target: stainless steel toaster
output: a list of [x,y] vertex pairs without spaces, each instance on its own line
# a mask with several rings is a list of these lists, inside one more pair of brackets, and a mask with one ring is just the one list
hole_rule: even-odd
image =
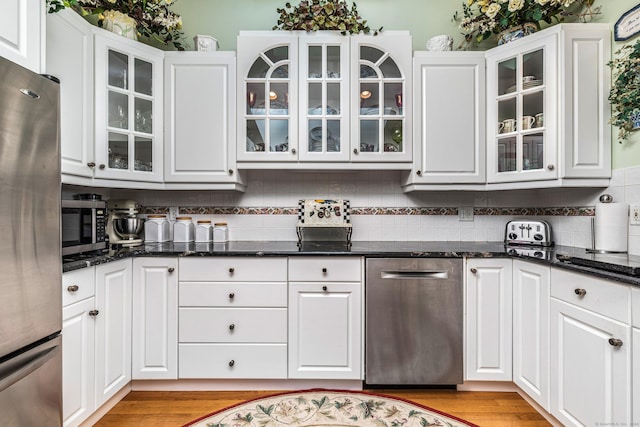
[[523,219],[521,220],[513,220],[508,222],[505,231],[505,239],[504,241],[506,245],[520,245],[543,246],[552,246],[553,244],[551,227],[546,221],[540,220],[531,220]]

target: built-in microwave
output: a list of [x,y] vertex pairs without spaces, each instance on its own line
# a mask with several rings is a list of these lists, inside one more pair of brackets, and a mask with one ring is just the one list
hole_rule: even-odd
[[106,223],[107,219],[106,208],[106,202],[99,200],[61,200],[62,212],[61,211],[62,238],[62,256],[103,249],[107,247],[106,236]]

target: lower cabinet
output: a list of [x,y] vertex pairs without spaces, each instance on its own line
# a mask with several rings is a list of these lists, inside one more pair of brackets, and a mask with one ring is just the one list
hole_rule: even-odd
[[548,411],[549,407],[549,309],[550,285],[550,266],[514,260],[513,265],[513,381],[543,408]]
[[95,266],[96,278],[95,310],[99,313],[95,316],[96,332],[95,351],[96,359],[95,368],[96,408],[98,408],[131,381],[131,320],[132,312],[131,297],[132,259],[128,258],[110,263]]
[[362,262],[360,258],[316,258],[307,257],[303,259],[289,258],[289,378],[324,379],[363,379],[362,354]]
[[633,404],[632,411],[632,425],[640,425],[640,287],[632,288],[632,349],[632,367],[633,377],[632,381],[633,385],[632,392],[632,400]]
[[467,260],[466,275],[466,310],[465,327],[466,333],[465,380],[498,381],[512,381],[512,260],[505,258],[477,258]]
[[630,290],[628,286],[598,279],[591,276],[552,269],[550,315],[551,383],[551,414],[566,426],[619,425],[631,425],[631,361]]
[[132,303],[134,308],[132,312],[132,379],[177,379],[178,375],[177,343],[178,317],[178,263],[177,258],[165,258],[150,257],[146,258],[134,258],[133,263],[133,286]]

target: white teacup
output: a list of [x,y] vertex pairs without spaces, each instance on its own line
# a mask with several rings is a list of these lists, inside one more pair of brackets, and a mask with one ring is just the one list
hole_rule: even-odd
[[512,132],[516,130],[516,120],[514,119],[506,119],[501,122],[502,124],[502,133],[507,133]]
[[537,127],[543,127],[544,125],[544,115],[543,113],[539,113],[535,115],[536,122],[535,125]]
[[523,76],[522,80],[524,84],[525,83],[528,83],[535,80],[535,76],[531,75],[526,75],[528,76]]
[[535,117],[531,116],[523,116],[522,118],[521,129],[524,130],[533,128],[536,121]]

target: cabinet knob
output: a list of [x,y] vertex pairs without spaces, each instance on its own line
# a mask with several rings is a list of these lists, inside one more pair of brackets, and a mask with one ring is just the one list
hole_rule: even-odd
[[233,175],[234,171],[233,169],[229,169],[228,172],[229,175]]
[[296,154],[296,152],[297,152],[295,148],[292,148],[291,151],[292,154]]
[[106,166],[104,164],[100,164],[99,167],[100,170],[104,170]]
[[233,267],[230,267],[228,271],[229,271],[230,274],[233,274],[235,270]]
[[326,274],[327,272],[327,268],[325,267],[323,268],[322,269],[322,273]]
[[77,285],[71,285],[67,287],[68,292],[73,293],[78,291],[79,290],[79,286]]
[[547,169],[551,171],[555,169],[555,166],[553,164],[549,164],[547,167]]
[[610,338],[608,341],[610,345],[611,345],[614,347],[620,347],[623,345],[623,341],[619,339],[615,338]]
[[581,297],[584,297],[587,293],[586,289],[578,288],[574,290],[575,294]]
[[326,285],[324,286],[322,286],[322,290],[326,292],[328,289]]
[[358,152],[359,152],[357,148],[354,148],[353,151],[354,154],[358,154]]
[[235,329],[235,325],[234,324],[230,324],[229,326],[229,330],[232,331]]
[[167,271],[170,273],[172,273],[176,270],[172,267],[169,267]]
[[229,295],[229,299],[234,299],[235,295],[234,293],[230,293]]
[[94,168],[96,165],[96,163],[94,162],[88,162],[87,165],[89,168]]
[[92,310],[88,312],[89,316],[95,317],[99,314],[99,310]]
[[228,367],[233,367],[235,363],[234,359],[233,361],[232,359],[231,361],[229,361],[228,365],[230,366]]
[[471,268],[470,271],[472,274],[476,274],[477,273],[477,269],[475,268]]
[[420,176],[422,175],[422,171],[421,170],[417,170],[416,173],[419,177]]

